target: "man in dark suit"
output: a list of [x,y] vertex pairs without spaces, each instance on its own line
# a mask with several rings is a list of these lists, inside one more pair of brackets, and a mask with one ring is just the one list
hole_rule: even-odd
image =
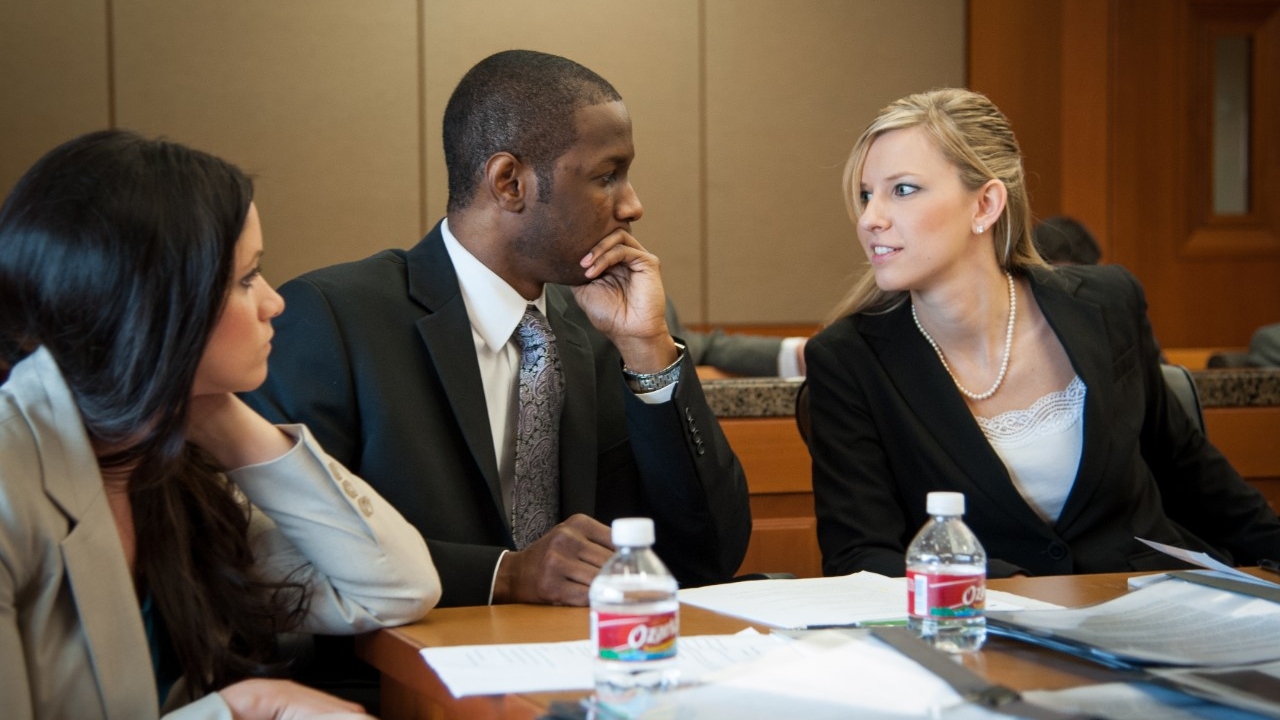
[[[527,51],[507,51],[482,60],[464,76],[444,111],[444,142],[449,181],[448,215],[413,249],[384,251],[364,260],[307,273],[280,288],[288,306],[277,326],[268,382],[249,401],[271,419],[305,422],[327,450],[390,500],[426,537],[443,584],[442,605],[518,602],[586,605],[588,584],[612,551],[608,522],[620,516],[645,515],[655,519],[658,553],[684,587],[722,581],[733,576],[745,553],[751,525],[744,474],[706,402],[688,355],[667,330],[659,262],[630,233],[643,208],[627,177],[634,154],[629,115],[616,90],[597,74],[564,58]],[[522,350],[515,333],[530,312],[549,322],[564,381],[558,427],[558,488],[549,493],[553,527],[524,546],[512,533],[522,501],[513,500]]]
[[1259,327],[1253,334],[1249,348],[1248,355],[1251,367],[1280,367],[1280,323]]

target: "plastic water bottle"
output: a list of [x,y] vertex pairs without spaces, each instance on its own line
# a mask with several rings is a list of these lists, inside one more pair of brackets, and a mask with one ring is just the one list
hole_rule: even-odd
[[977,538],[961,519],[965,508],[964,494],[952,492],[930,492],[927,497],[927,511],[931,518],[910,543],[906,556],[908,625],[911,630],[938,649],[948,652],[970,652],[980,648],[986,639],[985,615],[986,553]]
[[595,651],[595,681],[597,702],[619,715],[630,717],[638,715],[652,703],[654,693],[674,687],[679,679],[675,665],[679,623],[677,582],[651,548],[654,541],[654,522],[648,518],[619,518],[612,522],[612,541],[618,552],[597,573],[589,589],[591,637]]

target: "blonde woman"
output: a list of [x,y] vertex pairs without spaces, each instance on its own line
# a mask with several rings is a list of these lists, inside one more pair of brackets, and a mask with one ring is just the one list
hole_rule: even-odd
[[1034,251],[1020,151],[1008,121],[986,97],[963,89],[942,89],[901,98],[884,109],[858,139],[846,167],[844,193],[871,268],[834,312],[832,322],[808,344],[814,492],[825,574],[866,570],[902,576],[905,546],[926,520],[926,493],[937,490],[961,491],[967,498],[966,519],[988,551],[990,576],[1166,569],[1178,563],[1138,542],[1136,536],[1207,553],[1237,565],[1280,553],[1280,522],[1258,492],[1247,485],[1181,410],[1163,381],[1141,286],[1119,266],[1048,267]]

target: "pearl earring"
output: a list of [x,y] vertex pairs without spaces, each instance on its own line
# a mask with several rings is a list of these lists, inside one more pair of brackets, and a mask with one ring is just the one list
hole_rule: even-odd
[[976,232],[977,234],[981,234],[985,231],[985,226],[981,224],[979,224],[976,228]]

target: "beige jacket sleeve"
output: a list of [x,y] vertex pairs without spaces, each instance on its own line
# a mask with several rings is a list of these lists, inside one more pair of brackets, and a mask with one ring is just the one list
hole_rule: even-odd
[[273,461],[234,470],[227,475],[252,503],[250,540],[262,578],[275,581],[288,580],[306,583],[310,593],[310,611],[300,630],[330,634],[351,634],[419,620],[438,601],[442,588],[423,536],[365,482],[323,452],[304,425],[288,425],[281,428],[299,441],[291,451]]

